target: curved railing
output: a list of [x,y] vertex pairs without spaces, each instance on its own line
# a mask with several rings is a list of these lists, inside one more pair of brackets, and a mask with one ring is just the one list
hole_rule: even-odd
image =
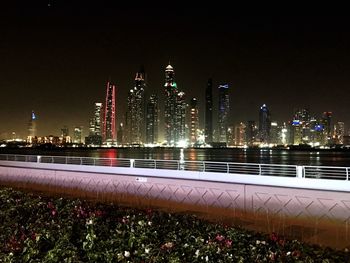
[[120,167],[129,168],[160,169],[206,172],[223,173],[247,175],[270,176],[295,177],[301,178],[318,179],[349,180],[349,171],[350,167],[320,166],[309,166],[287,165],[270,164],[244,163],[200,161],[167,160],[145,159],[108,158],[91,157],[57,156],[24,155],[0,154],[0,161],[7,161],[28,162],[39,163],[62,164],[79,165],[102,166]]

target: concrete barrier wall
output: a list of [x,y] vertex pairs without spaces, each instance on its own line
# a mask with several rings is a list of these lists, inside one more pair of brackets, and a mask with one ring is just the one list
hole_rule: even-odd
[[[201,172],[178,171],[105,167],[98,167],[56,164],[44,164],[13,162],[0,162],[0,181],[42,184],[66,188],[74,188],[92,192],[123,193],[151,199],[157,199],[204,206],[227,208],[233,211],[243,211],[305,218],[311,217],[319,219],[339,220],[350,224],[350,192],[346,192],[318,190],[291,187],[271,186],[273,178],[278,182],[284,179],[294,182],[308,179],[288,178],[277,178],[261,177],[254,183],[252,176],[237,176],[230,174],[218,174],[204,173],[219,181],[207,179]],[[230,182],[218,182],[223,178]]]

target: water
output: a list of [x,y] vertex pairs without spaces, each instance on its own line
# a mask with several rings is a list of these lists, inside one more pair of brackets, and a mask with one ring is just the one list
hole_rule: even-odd
[[[225,148],[201,148],[197,149],[189,148],[183,150],[183,160],[202,161],[235,162],[244,163],[288,164],[296,165],[337,166],[350,166],[350,150],[296,150],[274,149],[247,149]],[[115,148],[111,149],[103,148],[96,149],[86,148],[65,148],[50,150],[42,150],[27,148],[16,149],[4,148],[0,148],[0,154],[22,154],[76,156],[97,157],[118,158],[179,160],[182,158],[181,153],[181,149],[177,148]]]

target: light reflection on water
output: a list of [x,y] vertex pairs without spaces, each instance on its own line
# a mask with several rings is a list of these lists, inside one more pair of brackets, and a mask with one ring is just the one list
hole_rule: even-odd
[[[330,150],[308,151],[276,149],[246,149],[224,148],[201,148],[197,149],[189,148],[183,150],[184,160],[199,161],[215,161],[247,163],[262,163],[283,164],[306,165],[319,165],[342,166],[350,166],[350,151],[334,151]],[[11,154],[23,154],[58,155],[98,157],[109,158],[122,158],[145,159],[179,160],[181,151],[181,148],[118,148],[106,149],[102,148],[98,149],[84,148],[78,149],[70,148],[66,148],[51,150],[21,149],[4,149],[0,149],[0,154],[8,153]]]

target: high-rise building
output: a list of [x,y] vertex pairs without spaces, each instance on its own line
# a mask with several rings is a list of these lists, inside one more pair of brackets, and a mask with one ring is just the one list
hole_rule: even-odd
[[134,88],[129,90],[128,99],[128,122],[127,120],[128,125],[127,129],[129,134],[128,139],[130,144],[142,144],[144,139],[145,124],[144,120],[145,114],[145,100],[144,96],[146,87],[146,82],[145,73],[143,67],[136,73],[135,82]]
[[146,116],[146,143],[149,144],[154,144],[158,142],[158,126],[159,122],[158,111],[159,113],[158,106],[158,98],[156,95],[152,94],[149,99],[147,103]]
[[124,124],[122,123],[120,123],[118,128],[117,135],[117,141],[119,145],[123,145],[125,143],[124,136]]
[[74,128],[73,143],[80,144],[82,143],[82,128],[81,126],[77,126]]
[[102,143],[102,136],[101,132],[102,122],[102,107],[103,107],[102,103],[95,103],[94,106],[94,111],[93,116],[90,120],[89,132],[89,136],[85,138],[85,143],[89,145],[101,145]]
[[175,140],[177,145],[180,144],[184,144],[184,143],[188,137],[186,134],[187,134],[187,129],[186,118],[187,114],[186,113],[187,105],[185,99],[186,99],[185,94],[182,90],[178,93],[177,100],[176,120],[176,125]]
[[249,121],[247,122],[246,131],[246,139],[247,145],[251,147],[252,146],[256,143],[257,135],[257,127],[255,121]]
[[213,102],[212,85],[213,87],[212,79],[209,79],[207,83],[206,91],[205,96],[206,96],[205,113],[205,142],[209,144],[213,142]]
[[168,65],[165,70],[165,86],[164,84],[165,92],[165,114],[164,118],[165,130],[165,138],[167,145],[174,146],[178,142],[179,134],[179,130],[178,109],[179,111],[178,102],[178,95],[179,91],[176,84],[175,79],[175,75],[173,67],[170,65]]
[[263,104],[260,108],[259,115],[259,134],[260,142],[264,144],[265,144],[269,143],[270,139],[270,131],[271,127],[270,114],[269,110],[266,105],[267,104]]
[[190,142],[192,145],[197,143],[198,139],[198,135],[197,132],[199,128],[199,118],[198,103],[196,98],[192,98],[190,104]]
[[335,143],[338,144],[343,144],[344,142],[345,131],[345,127],[344,122],[337,122],[334,126],[334,135]]
[[227,138],[228,118],[230,108],[229,101],[229,95],[228,91],[229,87],[228,84],[221,84],[223,85],[219,85],[219,94],[218,115],[218,122],[219,142],[228,144],[227,143],[228,138]]
[[116,113],[116,104],[115,106],[116,98],[116,86],[108,81],[106,87],[106,99],[104,115],[103,135],[103,139],[104,143],[114,143],[116,132],[115,134],[116,117],[115,119]]
[[239,123],[239,124],[235,126],[235,145],[238,146],[244,146],[246,142],[245,133],[246,135],[246,125],[242,122]]
[[276,121],[272,121],[271,123],[270,134],[270,143],[273,144],[278,145],[276,144],[281,144],[280,133],[281,135],[281,129]]
[[330,141],[332,137],[332,112],[324,112],[321,119],[321,123],[323,124],[324,128],[325,144],[330,143]]
[[61,128],[61,135],[60,139],[62,144],[71,143],[71,137],[69,135],[69,130],[67,126],[63,126],[65,127]]
[[37,135],[37,127],[36,122],[37,118],[35,113],[33,110],[31,113],[30,119],[28,125],[28,131],[27,142],[31,144],[35,143],[36,139],[35,139]]

